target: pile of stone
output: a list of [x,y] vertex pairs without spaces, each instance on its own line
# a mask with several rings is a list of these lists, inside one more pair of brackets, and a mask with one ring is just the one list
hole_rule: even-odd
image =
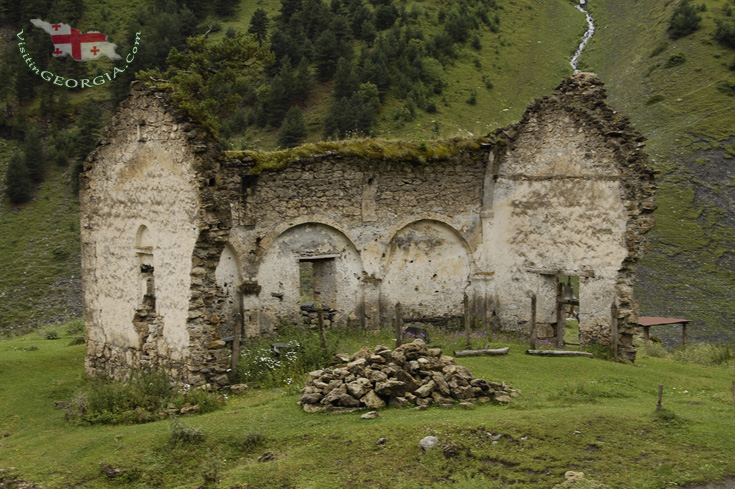
[[351,356],[337,355],[343,363],[334,367],[310,372],[298,402],[306,412],[334,411],[341,412],[365,409],[379,409],[388,405],[400,407],[410,405],[426,407],[434,403],[445,407],[454,406],[458,400],[463,407],[471,407],[473,402],[488,402],[507,403],[520,393],[503,383],[492,382],[482,379],[474,379],[467,368],[456,364],[454,358],[442,354],[442,350],[438,348],[428,348],[423,340],[417,339],[393,350],[379,345],[371,352],[366,346]]

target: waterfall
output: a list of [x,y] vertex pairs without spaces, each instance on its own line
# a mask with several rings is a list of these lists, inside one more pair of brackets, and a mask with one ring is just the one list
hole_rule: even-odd
[[579,46],[570,62],[575,74],[579,71],[577,68],[579,58],[584,48],[595,31],[593,19],[585,8],[586,0],[580,0],[579,4],[574,7],[585,14],[588,27],[582,38],[582,40]]

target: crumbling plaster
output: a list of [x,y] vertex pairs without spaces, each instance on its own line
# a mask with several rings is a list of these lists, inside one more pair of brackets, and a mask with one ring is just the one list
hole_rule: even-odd
[[[632,336],[638,316],[632,292],[636,263],[646,248],[645,233],[651,228],[655,186],[642,149],[643,140],[622,117],[606,105],[603,86],[594,75],[582,73],[566,80],[552,96],[532,102],[520,123],[431,161],[406,161],[338,149],[296,157],[275,168],[263,168],[257,154],[225,155],[215,141],[174,110],[166,94],[137,84],[116,115],[99,149],[89,158],[82,178],[83,250],[86,322],[88,329],[88,372],[118,375],[126,367],[167,365],[177,379],[192,383],[226,384],[229,350],[220,338],[239,326],[241,309],[243,334],[251,336],[272,332],[281,320],[300,321],[299,261],[312,262],[325,305],[335,310],[327,318],[332,327],[352,325],[375,329],[393,322],[396,303],[401,303],[405,321],[454,323],[463,315],[463,298],[468,295],[471,315],[481,327],[529,331],[531,294],[538,297],[538,332],[543,335],[555,321],[557,275],[578,275],[583,340],[611,344],[613,330],[621,357],[633,360]],[[140,307],[140,253],[135,250],[136,230],[143,225],[150,231],[155,280],[155,312]],[[144,322],[149,336],[140,333]]]

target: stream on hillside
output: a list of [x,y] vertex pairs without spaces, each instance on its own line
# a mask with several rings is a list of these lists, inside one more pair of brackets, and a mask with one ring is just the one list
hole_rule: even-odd
[[582,38],[581,42],[575,53],[571,59],[570,63],[575,73],[580,72],[577,68],[579,58],[583,50],[595,31],[595,25],[592,17],[585,8],[586,0],[579,0],[579,4],[575,6],[577,9],[585,14],[588,27]]

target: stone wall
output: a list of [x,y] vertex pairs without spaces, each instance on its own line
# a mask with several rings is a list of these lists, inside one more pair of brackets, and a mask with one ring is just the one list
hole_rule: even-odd
[[[121,104],[94,152],[87,159],[80,183],[81,226],[84,316],[87,333],[86,373],[125,377],[131,369],[164,367],[182,381],[200,382],[205,378],[195,372],[205,367],[198,365],[190,369],[194,355],[207,359],[200,345],[206,349],[213,334],[197,324],[196,318],[207,305],[198,302],[197,292],[209,303],[214,290],[214,269],[196,267],[217,264],[224,241],[207,252],[217,240],[212,238],[209,228],[215,227],[214,233],[224,233],[219,205],[208,189],[215,185],[221,149],[197,126],[174,111],[168,95],[135,83],[129,98]],[[198,292],[198,288],[205,284],[208,292]],[[201,257],[215,255],[209,262]]]
[[578,276],[583,342],[617,343],[624,358],[633,359],[632,336],[638,316],[632,292],[636,264],[646,247],[645,233],[651,228],[655,185],[642,150],[643,140],[620,115],[606,105],[603,87],[595,75],[578,74],[565,81],[552,96],[533,102],[520,123],[463,146],[450,141],[432,156],[395,157],[401,151],[362,151],[370,142],[352,141],[323,150],[285,152],[279,165],[265,166],[257,154],[225,155],[215,141],[172,110],[167,94],[137,85],[120,109],[97,151],[91,155],[82,178],[82,227],[86,322],[88,329],[88,372],[120,375],[124,365],[135,368],[164,365],[182,382],[226,384],[229,352],[224,339],[242,324],[244,334],[251,336],[272,332],[281,320],[300,321],[313,301],[323,304],[328,325],[378,328],[392,324],[398,302],[405,322],[457,323],[463,313],[463,298],[468,295],[471,314],[481,326],[528,332],[531,294],[537,297],[538,332],[544,334],[556,320],[556,295],[559,276]]

